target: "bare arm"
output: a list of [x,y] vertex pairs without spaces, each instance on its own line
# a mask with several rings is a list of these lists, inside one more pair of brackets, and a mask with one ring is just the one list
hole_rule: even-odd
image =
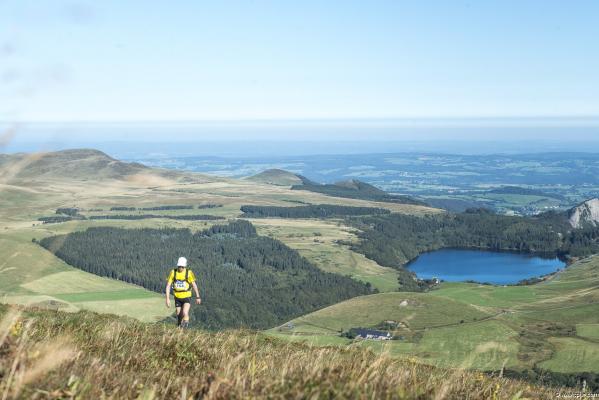
[[196,281],[192,282],[192,286],[196,296],[196,303],[199,304],[201,303],[201,300],[198,288],[195,282]]
[[169,309],[170,307],[170,291],[171,283],[169,282],[167,282],[165,290],[166,301],[166,305]]

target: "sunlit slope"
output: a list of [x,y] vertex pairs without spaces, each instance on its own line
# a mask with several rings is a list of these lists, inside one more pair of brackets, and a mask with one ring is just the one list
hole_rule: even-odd
[[355,279],[369,283],[375,288],[382,292],[395,291],[398,287],[398,272],[394,269],[381,266],[374,261],[367,258],[362,254],[351,251],[347,244],[359,241],[356,235],[355,229],[343,226],[338,221],[310,219],[300,219],[267,218],[261,219],[254,218],[250,220],[261,235],[274,237],[296,250],[307,259],[325,271],[345,275],[349,275]]
[[98,150],[92,149],[70,149],[52,152],[5,154],[0,154],[0,178],[4,183],[19,182],[30,182],[42,180],[92,180],[96,182],[106,180],[142,180],[146,177],[151,178],[156,178],[160,177],[166,180],[199,181],[211,181],[206,176],[199,174],[189,174],[172,170],[150,168],[138,163],[133,163],[117,160]]
[[12,374],[0,374],[0,391],[14,399],[46,398],[130,398],[141,399],[174,398],[240,399],[245,398],[268,399],[309,398],[414,399],[442,398],[451,399],[548,399],[554,397],[556,390],[507,379],[456,369],[444,370],[359,349],[347,351],[332,347],[320,348],[282,342],[257,332],[233,330],[212,334],[201,330],[181,331],[169,325],[139,323],[129,319],[86,312],[74,313],[50,313],[39,310],[25,310],[0,304],[0,337],[3,343],[0,371],[17,370],[21,379],[14,379]]
[[113,206],[140,207],[173,204],[186,204],[197,205],[205,203],[218,204],[223,207],[202,211],[232,217],[240,215],[240,205],[269,205],[334,204],[386,208],[392,211],[419,214],[433,213],[439,210],[422,206],[333,197],[318,193],[292,190],[286,187],[255,182],[203,175],[196,173],[149,168],[140,164],[120,162],[97,150],[67,150],[53,153],[4,155],[0,164],[0,217],[32,221],[43,212],[53,213],[57,207],[106,208]]
[[337,332],[354,327],[371,327],[389,321],[399,322],[406,327],[415,331],[420,331],[432,328],[452,325],[460,321],[471,322],[490,317],[491,313],[483,309],[451,300],[440,301],[436,298],[423,293],[393,292],[359,297],[331,306],[294,320],[294,332],[301,333],[306,332],[305,327],[309,333],[321,328],[323,332]]
[[542,316],[543,320],[562,322],[576,321],[578,323],[592,323],[599,322],[599,314],[586,312],[595,308],[599,311],[599,256],[593,256],[578,262],[558,273],[554,278],[535,285],[525,286],[490,286],[461,283],[446,283],[438,290],[432,291],[429,295],[448,298],[470,304],[508,309],[514,314],[521,315]]
[[[519,370],[536,367],[558,372],[599,372],[599,256],[580,261],[564,270],[551,280],[533,286],[495,286],[461,283],[443,283],[439,289],[426,293],[385,293],[352,299],[302,317],[271,331],[273,335],[293,340],[306,340],[316,344],[358,345],[371,347],[402,356],[413,356],[430,364],[461,366],[492,370],[504,368]],[[341,337],[340,332],[359,327],[386,329],[390,323],[395,336],[401,339],[388,342],[354,341]]]
[[[273,335],[294,340],[307,340],[315,344],[329,344],[366,346],[398,356],[413,355],[425,362],[441,366],[461,366],[466,368],[493,369],[500,365],[514,366],[518,365],[517,352],[516,331],[494,320],[497,315],[497,310],[473,306],[449,299],[442,299],[420,293],[403,293],[399,292],[366,296],[349,300],[297,319],[279,329],[270,330]],[[393,323],[395,334],[403,339],[385,342],[371,341],[353,341],[340,337],[340,332],[355,328],[379,328]]]
[[162,320],[170,314],[164,305],[164,299],[159,295],[136,286],[90,274],[71,267],[41,247],[31,241],[33,237],[41,238],[39,233],[32,230],[0,234],[0,274],[0,298],[2,302],[36,305],[69,311],[84,309],[130,316],[145,321],[155,321]]
[[255,175],[245,178],[251,181],[256,182],[275,185],[286,186],[298,185],[302,184],[302,180],[300,176],[291,172],[279,169],[269,169]]

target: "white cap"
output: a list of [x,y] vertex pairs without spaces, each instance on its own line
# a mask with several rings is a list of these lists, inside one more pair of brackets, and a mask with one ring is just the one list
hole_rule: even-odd
[[187,267],[187,259],[184,257],[180,257],[178,260],[177,266],[180,267]]

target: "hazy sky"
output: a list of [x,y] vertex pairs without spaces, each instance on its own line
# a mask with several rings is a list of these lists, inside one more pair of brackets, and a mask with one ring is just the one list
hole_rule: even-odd
[[272,119],[521,116],[599,116],[599,1],[504,0],[490,1],[340,1],[248,1],[114,1],[0,0],[0,120],[11,121],[219,120]]

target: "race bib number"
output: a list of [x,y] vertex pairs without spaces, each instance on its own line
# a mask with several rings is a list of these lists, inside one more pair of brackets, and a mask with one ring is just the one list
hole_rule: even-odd
[[174,289],[177,290],[184,291],[188,289],[188,285],[186,281],[175,281],[174,285]]

